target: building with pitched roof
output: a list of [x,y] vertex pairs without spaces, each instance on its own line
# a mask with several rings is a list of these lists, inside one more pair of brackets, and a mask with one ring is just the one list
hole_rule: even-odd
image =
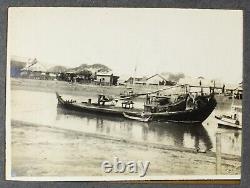
[[172,81],[171,81],[167,78],[164,76],[160,74],[156,74],[146,79],[146,85],[175,85],[176,83]]

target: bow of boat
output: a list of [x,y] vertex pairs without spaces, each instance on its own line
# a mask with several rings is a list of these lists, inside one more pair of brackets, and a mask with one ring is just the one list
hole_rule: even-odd
[[65,104],[65,102],[62,98],[60,94],[57,92],[56,91],[56,95],[58,102],[58,104],[61,105]]

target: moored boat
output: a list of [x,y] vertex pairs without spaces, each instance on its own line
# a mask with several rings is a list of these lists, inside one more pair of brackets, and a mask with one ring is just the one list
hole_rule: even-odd
[[[72,100],[63,100],[61,96],[57,92],[58,105],[66,109],[84,112],[99,114],[103,114],[111,116],[117,116],[146,122],[150,121],[171,122],[179,122],[183,123],[192,124],[196,123],[199,124],[203,122],[210,115],[214,109],[216,105],[216,101],[213,94],[205,96],[197,96],[193,102],[193,106],[190,108],[187,107],[188,97],[180,97],[177,101],[161,105],[157,104],[157,96],[153,102],[147,99],[144,105],[144,109],[135,109],[133,106],[128,108],[126,107],[119,107],[114,105],[114,103],[109,104],[105,104],[106,101],[109,101],[103,95],[99,95],[97,103],[92,103],[90,99],[86,102],[77,103],[76,101]],[[123,101],[126,103],[131,104],[132,101]]]
[[233,100],[231,105],[231,109],[229,113],[221,115],[220,116],[216,115],[215,118],[217,119],[218,123],[218,127],[223,128],[238,129],[242,129],[242,105],[240,100],[240,102],[237,100],[235,99],[242,99],[242,91],[239,90],[239,88],[236,88],[231,95]]
[[[150,121],[167,122],[172,122],[190,124],[200,124],[207,119],[214,109],[216,105],[216,101],[212,95],[211,97],[204,99],[202,104],[199,106],[194,107],[194,108],[177,111],[155,112],[157,113],[145,112],[142,117],[150,117]],[[128,112],[127,115],[139,117],[143,115],[142,114],[137,112]]]
[[225,128],[238,129],[242,129],[242,106],[236,105],[232,105],[230,114],[228,115],[215,116],[218,122],[218,127]]

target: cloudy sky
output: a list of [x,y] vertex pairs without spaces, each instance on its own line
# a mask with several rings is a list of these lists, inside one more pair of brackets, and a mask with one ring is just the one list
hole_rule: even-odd
[[194,77],[201,76],[214,79],[221,79],[227,82],[242,82],[243,27],[242,12],[229,10],[202,10],[180,9],[139,9],[117,8],[9,8],[9,15],[8,40],[8,56],[15,56],[36,58],[49,64],[61,65],[72,67],[85,63],[89,64],[98,63],[104,64],[110,67],[114,73],[132,75],[136,65],[137,69],[136,75],[150,75],[163,72],[171,72],[176,73],[181,72]]

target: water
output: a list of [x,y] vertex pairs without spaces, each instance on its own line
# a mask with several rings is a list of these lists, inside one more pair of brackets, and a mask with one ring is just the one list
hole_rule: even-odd
[[[108,117],[97,115],[67,111],[57,108],[57,101],[55,93],[50,93],[30,91],[20,90],[11,90],[11,119],[18,120],[41,125],[48,125],[56,128],[60,128],[107,136],[119,138],[132,141],[142,141],[148,143],[156,143],[179,147],[194,148],[198,148],[203,151],[210,150],[215,151],[216,131],[224,132],[222,135],[222,153],[241,155],[241,131],[231,130],[230,131],[217,128],[217,123],[214,114],[223,113],[229,110],[230,105],[219,105],[206,121],[201,126],[189,125],[183,125],[171,123],[165,123],[153,122],[147,123],[123,119],[122,118]],[[87,98],[92,97],[95,102],[95,96],[77,96],[63,95],[63,98],[70,99],[75,99],[78,101],[86,101]],[[141,106],[141,101],[136,101],[135,106]]]

